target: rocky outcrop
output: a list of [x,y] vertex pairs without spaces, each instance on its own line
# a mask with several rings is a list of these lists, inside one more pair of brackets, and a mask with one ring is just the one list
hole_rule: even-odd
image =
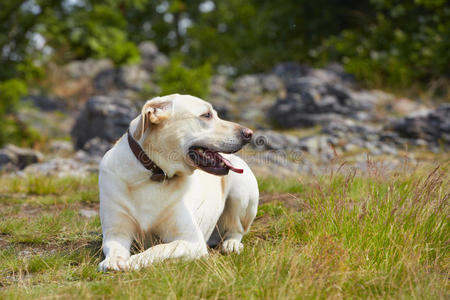
[[71,133],[74,143],[76,149],[91,148],[95,148],[95,153],[100,148],[103,150],[109,148],[104,146],[98,147],[88,143],[91,139],[98,138],[103,141],[110,144],[114,142],[127,130],[129,123],[138,113],[138,112],[133,102],[123,98],[104,96],[96,96],[89,99],[80,113],[73,128]]
[[412,114],[406,117],[395,120],[387,127],[405,139],[419,141],[421,140],[434,145],[437,146],[441,143],[448,147],[450,144],[450,104],[443,104],[434,110],[424,110]]
[[38,151],[32,149],[22,148],[12,145],[8,145],[0,150],[0,170],[13,170],[22,169],[31,164],[39,162],[43,160],[43,155]]
[[[317,171],[323,166],[331,165],[336,162],[335,158],[342,156],[360,162],[366,161],[367,155],[393,158],[392,166],[397,166],[404,155],[405,144],[421,146],[434,146],[433,150],[438,149],[438,145],[449,145],[449,117],[450,105],[443,105],[435,110],[429,110],[393,120],[393,115],[405,114],[423,107],[418,100],[413,101],[408,99],[397,103],[394,96],[378,91],[357,90],[353,77],[345,73],[342,67],[335,65],[317,69],[293,63],[284,63],[275,67],[271,73],[243,75],[235,79],[224,75],[217,75],[212,78],[209,100],[221,117],[256,129],[249,155],[244,158],[254,167],[276,174]],[[80,114],[72,131],[75,148],[74,162],[86,165],[98,163],[104,154],[127,129],[130,121],[138,114],[139,106],[126,99],[136,96],[143,86],[151,82],[151,76],[158,64],[165,61],[151,42],[139,45],[143,61],[138,65],[104,69],[97,74],[94,84],[98,93],[103,93],[108,96],[91,97]],[[272,130],[274,125],[285,128],[299,128],[320,125],[309,131],[293,131],[289,134]],[[58,169],[59,163],[53,162],[48,168]],[[380,111],[390,115],[378,115]]]
[[252,140],[252,146],[256,149],[262,151],[302,151],[318,157],[322,160],[326,161],[344,153],[361,152],[365,152],[374,155],[380,155],[384,154],[397,155],[397,149],[404,147],[407,140],[393,132],[384,131],[381,126],[375,126],[358,124],[350,120],[335,122],[331,122],[327,125],[317,134],[304,137],[297,137],[293,135],[283,134],[268,130],[262,130],[256,131]]
[[286,79],[286,96],[278,99],[274,105],[270,108],[268,117],[277,125],[284,128],[308,127],[320,124],[325,124],[330,120],[335,120],[343,117],[357,119],[366,119],[370,118],[370,114],[364,113],[370,111],[376,102],[376,96],[368,92],[357,92],[342,84],[338,83],[333,83],[328,79],[310,75],[301,77]]
[[276,126],[284,128],[300,128],[326,124],[330,121],[337,121],[347,118],[358,120],[371,120],[375,117],[371,114],[373,107],[388,95],[374,91],[358,91],[354,90],[355,83],[353,77],[345,72],[341,66],[337,65],[331,65],[322,69],[317,69],[290,62],[277,65],[272,72],[282,80],[286,88],[286,93],[276,101],[268,111],[268,117]]
[[339,84],[351,87],[355,85],[355,80],[353,76],[347,73],[341,65],[337,64],[331,64],[322,69],[314,68],[305,65],[301,65],[297,63],[293,62],[286,62],[276,65],[273,70],[272,73],[279,77],[286,82],[294,78],[309,77],[313,77],[318,79],[324,82],[332,84]]

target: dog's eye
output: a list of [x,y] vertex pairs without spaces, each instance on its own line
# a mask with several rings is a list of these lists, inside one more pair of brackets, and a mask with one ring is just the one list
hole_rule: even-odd
[[209,113],[202,114],[201,117],[207,119],[211,119],[212,117],[212,116],[211,112],[207,112]]

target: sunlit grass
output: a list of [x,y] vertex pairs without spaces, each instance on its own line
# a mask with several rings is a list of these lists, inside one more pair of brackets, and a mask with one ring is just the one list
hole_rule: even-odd
[[[72,179],[33,179],[18,187],[15,181],[4,181],[0,227],[0,298],[36,298],[40,297],[79,298],[135,298],[139,299],[160,298],[228,298],[302,299],[333,298],[448,299],[450,292],[448,280],[450,267],[449,243],[450,237],[449,218],[449,180],[447,166],[436,168],[424,167],[412,172],[393,172],[387,175],[375,170],[366,174],[350,172],[288,179],[260,178],[259,183],[262,193],[273,195],[273,199],[261,205],[251,231],[244,239],[245,248],[242,254],[225,256],[213,250],[208,258],[195,261],[174,260],[156,264],[144,270],[125,273],[99,273],[96,269],[101,259],[101,234],[99,218],[85,219],[78,214],[78,208],[97,202],[95,177],[86,180]],[[285,206],[281,196],[286,193],[298,198],[298,207]],[[17,193],[25,193],[27,197],[17,199]],[[72,201],[48,200],[63,197]],[[78,196],[81,190],[85,191],[84,196]],[[28,198],[34,199],[26,204]]]

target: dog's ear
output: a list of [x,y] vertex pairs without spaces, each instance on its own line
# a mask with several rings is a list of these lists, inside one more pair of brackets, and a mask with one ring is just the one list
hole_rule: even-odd
[[169,117],[170,113],[170,103],[164,102],[160,102],[153,100],[147,102],[143,107],[141,111],[141,116],[137,127],[133,135],[136,140],[139,140],[143,135],[145,131],[149,128],[151,124],[158,124],[165,120]]

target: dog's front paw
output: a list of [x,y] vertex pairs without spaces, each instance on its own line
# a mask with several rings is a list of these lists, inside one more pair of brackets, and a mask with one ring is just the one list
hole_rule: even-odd
[[138,270],[145,267],[149,266],[153,261],[153,259],[148,255],[142,253],[140,254],[132,255],[128,261],[130,269]]
[[129,266],[128,259],[124,257],[120,256],[112,256],[106,258],[100,263],[98,268],[99,270],[104,272],[112,270],[115,271],[124,271],[129,270]]
[[243,244],[238,240],[233,239],[224,240],[221,246],[221,252],[226,253],[240,253],[243,249]]

